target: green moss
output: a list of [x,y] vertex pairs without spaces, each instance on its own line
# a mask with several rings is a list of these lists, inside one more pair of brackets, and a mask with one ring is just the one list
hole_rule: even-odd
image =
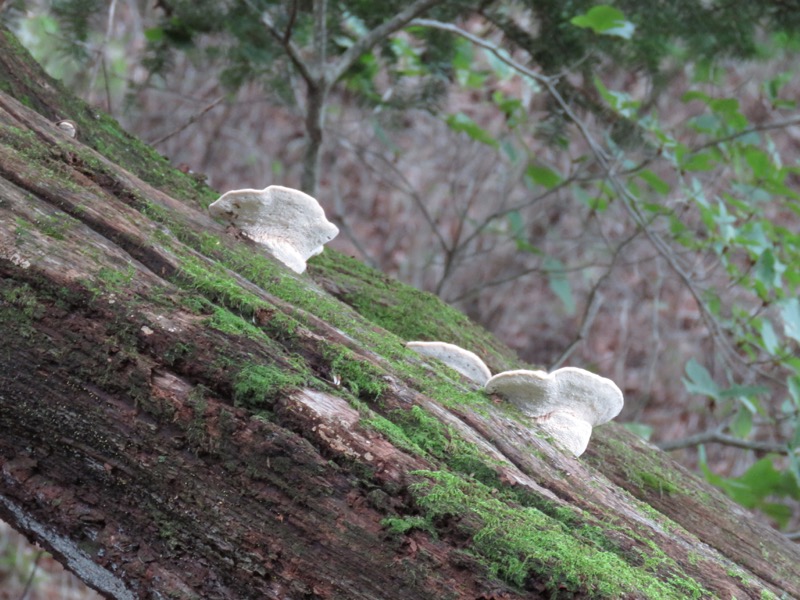
[[415,529],[424,531],[436,537],[436,531],[428,518],[420,516],[409,516],[407,517],[390,517],[382,520],[381,523],[390,533],[397,534],[405,534]]
[[709,496],[705,493],[697,492],[690,488],[685,487],[678,478],[678,473],[672,468],[665,468],[651,455],[645,455],[635,447],[624,443],[620,440],[598,436],[592,443],[602,446],[608,446],[601,452],[586,458],[589,463],[604,459],[598,457],[613,456],[616,464],[625,473],[625,479],[646,494],[654,493],[659,496],[681,494],[696,496],[701,495],[700,501]]
[[[289,342],[298,326],[305,325],[313,328],[313,323],[304,319],[301,312],[295,312],[291,317],[252,295],[242,291],[240,284],[229,273],[235,272],[272,295],[295,308],[317,317],[350,336],[381,357],[402,377],[422,392],[446,405],[469,403],[476,406],[488,403],[486,396],[454,385],[454,374],[444,366],[432,370],[421,363],[418,356],[405,349],[403,340],[376,328],[351,308],[309,283],[308,279],[293,274],[270,258],[245,245],[230,246],[211,234],[195,234],[162,206],[147,202],[142,208],[143,212],[169,229],[179,240],[217,262],[219,266],[214,268],[190,255],[183,255],[178,284],[194,290],[212,302],[222,304],[232,311],[249,318],[260,312],[269,318],[260,319],[260,326],[275,340]],[[423,321],[441,312],[441,322],[451,320],[448,331],[458,331],[463,336],[475,330],[485,346],[498,345],[489,335],[470,323],[464,316],[429,294],[423,294],[387,278],[390,283],[383,286],[387,293],[417,295],[429,303],[416,314],[407,313],[410,321]],[[382,393],[383,382],[380,374],[357,360],[346,357],[336,365],[346,372],[350,382],[362,393],[375,397]],[[351,270],[357,263],[331,250],[323,253],[327,265],[345,262]],[[373,279],[383,276],[359,264],[358,273]],[[495,362],[505,369],[512,361],[497,357]],[[438,372],[446,373],[445,377],[437,377]],[[513,357],[506,348],[506,357]]]
[[470,535],[472,550],[494,575],[521,587],[531,578],[545,584],[553,597],[569,597],[582,592],[598,598],[619,598],[628,594],[651,599],[679,599],[707,597],[709,593],[693,580],[677,572],[666,574],[651,567],[632,565],[624,556],[610,548],[595,529],[589,535],[582,535],[535,508],[512,506],[493,489],[477,481],[472,481],[444,471],[417,472],[428,480],[412,485],[411,491],[424,516],[433,524],[455,519],[458,528]]
[[396,447],[416,455],[421,456],[425,456],[425,451],[409,438],[406,434],[404,429],[399,425],[384,417],[377,414],[373,414],[368,418],[364,419],[361,424],[381,433],[385,437]]
[[[449,376],[441,379],[420,364],[417,356],[405,349],[403,341],[373,326],[348,307],[276,263],[272,259],[245,246],[231,248],[211,234],[196,235],[173,218],[169,210],[151,203],[143,205],[143,212],[169,228],[179,240],[216,261],[218,266],[211,266],[186,252],[181,255],[181,269],[176,283],[247,318],[260,314],[259,324],[268,335],[278,341],[290,343],[298,326],[305,325],[313,328],[313,323],[304,319],[301,312],[294,313],[291,317],[252,294],[244,291],[231,272],[236,272],[278,299],[319,318],[347,334],[384,359],[407,381],[436,400],[448,405],[469,403],[477,405],[488,403],[485,395],[454,387],[451,372],[445,367],[439,368]],[[347,387],[357,395],[366,394],[367,399],[379,397],[385,386],[382,373],[346,352],[344,356],[327,356],[328,360],[337,363],[332,365]],[[444,311],[453,310],[439,303]],[[468,329],[465,320],[461,329]]]
[[124,271],[118,269],[102,268],[98,271],[97,278],[105,284],[107,291],[114,292],[121,291],[131,283],[137,271],[133,265],[130,263]]
[[18,309],[26,322],[41,318],[45,312],[45,307],[39,301],[36,292],[27,284],[23,283],[2,290],[2,297],[4,301],[9,303]]
[[238,311],[252,317],[260,309],[271,309],[270,305],[253,294],[243,290],[241,285],[228,273],[223,269],[202,261],[191,255],[184,255],[181,259],[181,268],[178,278],[178,283],[201,294],[214,303],[220,303],[230,308],[234,308]]
[[499,485],[499,480],[491,462],[475,445],[462,439],[456,432],[418,406],[414,406],[407,410],[395,410],[388,415],[388,419],[374,417],[366,420],[366,424],[382,432],[399,447],[428,459],[444,464],[454,471],[477,479],[491,485]]
[[286,394],[290,389],[303,386],[306,382],[302,376],[289,373],[283,368],[273,365],[250,364],[245,366],[238,372],[233,381],[234,399],[236,405],[253,409],[265,409],[272,405],[275,399]]
[[241,317],[220,306],[211,306],[212,316],[204,321],[204,323],[224,333],[244,336],[255,340],[266,341],[266,335],[256,326],[246,321]]
[[[70,170],[64,163],[59,149],[44,144],[40,138],[32,130],[23,130],[10,126],[0,125],[0,143],[13,149],[19,158],[23,159],[17,167],[25,172],[19,174],[27,179],[38,182],[41,186],[52,188],[59,187],[76,192],[83,191],[80,185],[72,180]],[[48,223],[48,216],[43,216],[41,226],[45,229],[52,227],[59,231],[66,227],[66,223]],[[58,219],[65,218],[59,215]]]
[[665,473],[656,474],[646,471],[640,471],[631,474],[631,477],[635,484],[655,492],[659,495],[670,495],[679,492],[679,487],[671,482],[670,478],[665,478]]
[[195,350],[194,346],[190,344],[181,342],[176,342],[167,348],[163,355],[164,363],[170,366],[175,366],[182,362],[186,361],[192,354]]
[[64,214],[54,214],[52,215],[45,215],[39,218],[34,222],[37,228],[48,237],[59,240],[65,240],[65,233],[74,222]]
[[438,297],[403,284],[351,258],[327,251],[309,261],[309,273],[316,279],[323,282],[327,280],[335,281],[337,288],[341,290],[337,297],[352,307],[365,318],[406,341],[419,340],[430,340],[451,342],[477,353],[492,367],[512,368],[524,366],[511,351],[499,344],[493,336],[472,322],[462,313],[441,301]]
[[196,452],[205,452],[212,453],[216,450],[216,445],[206,429],[206,412],[208,405],[206,397],[208,391],[203,385],[197,385],[189,394],[187,400],[187,406],[192,409],[193,416],[186,430],[187,441],[194,447]]
[[377,400],[386,390],[387,385],[383,378],[383,373],[374,367],[371,363],[356,358],[353,352],[342,345],[322,342],[322,356],[329,364],[331,378],[338,378],[344,386],[348,389],[357,397],[368,400]]

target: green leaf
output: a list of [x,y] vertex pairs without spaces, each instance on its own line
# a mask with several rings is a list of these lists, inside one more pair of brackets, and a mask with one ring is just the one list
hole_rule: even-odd
[[447,124],[453,131],[466,133],[469,137],[479,142],[486,144],[495,148],[499,147],[498,141],[487,131],[479,126],[469,117],[463,113],[455,113],[457,114],[447,116],[446,121]]
[[[766,249],[760,254],[755,266],[755,272],[756,278],[769,288],[775,286],[776,279],[775,258],[770,249]],[[777,278],[779,284],[780,278]]]
[[509,232],[516,245],[517,250],[534,254],[541,255],[541,250],[531,244],[528,240],[525,231],[525,226],[524,221],[519,211],[513,211],[506,215],[510,230]]
[[779,340],[772,324],[769,320],[765,319],[760,323],[760,333],[764,347],[768,353],[775,354],[779,347]]
[[689,155],[688,157],[681,166],[682,169],[688,171],[709,171],[715,169],[717,165],[717,161],[711,153],[707,152],[700,152]]
[[627,423],[622,423],[623,427],[645,440],[650,440],[653,432],[653,427],[642,423],[634,422],[629,422]]
[[573,17],[569,22],[578,27],[590,29],[598,34],[617,36],[626,39],[630,39],[634,32],[635,28],[634,24],[626,20],[625,15],[617,9],[607,5],[599,5],[590,9],[587,13]]
[[608,202],[606,198],[602,197],[596,197],[591,195],[583,188],[579,186],[573,185],[571,189],[573,196],[588,207],[591,210],[599,212],[604,212],[608,206]]
[[710,133],[716,132],[721,126],[721,119],[715,115],[709,114],[702,114],[689,119],[689,125],[699,132]]
[[545,166],[529,165],[526,170],[526,176],[528,177],[534,182],[548,189],[552,188],[561,183],[562,179],[560,175],[551,169]]
[[719,98],[708,101],[708,104],[714,111],[722,113],[729,113],[738,112],[739,108],[739,101],[734,98]]
[[781,310],[781,315],[783,322],[785,335],[799,342],[800,342],[800,301],[795,296],[784,301]]
[[688,379],[683,377],[683,382],[685,387],[689,393],[712,397],[715,399],[720,399],[720,390],[718,386],[714,381],[707,369],[701,365],[693,358],[687,362],[685,369]]
[[767,153],[760,149],[750,146],[745,151],[745,159],[752,170],[753,174],[756,179],[764,179],[769,178],[772,172],[772,162]]
[[[763,282],[770,287],[779,289],[783,287],[783,276],[788,266],[776,258],[772,250],[768,248],[762,252],[755,268],[760,269],[762,266],[762,259],[770,264],[768,269],[760,273],[764,275]],[[772,276],[771,282],[766,278],[771,274]]]
[[147,41],[154,43],[162,41],[164,38],[164,30],[159,27],[149,28],[144,30],[144,35]]
[[[734,385],[728,388],[719,390],[719,398],[735,397],[744,398],[769,393],[769,388],[765,386],[749,385]],[[743,402],[752,412],[757,412],[754,404],[750,402]]]
[[716,113],[722,116],[727,125],[737,130],[742,129],[748,125],[748,121],[740,111],[739,106],[739,101],[734,98],[717,98],[709,102],[709,107]]
[[800,411],[800,376],[789,376],[787,379],[787,385],[790,395],[795,406]]
[[670,185],[653,172],[646,169],[637,173],[637,176],[644,181],[655,191],[663,195],[669,193],[671,189]]
[[511,97],[507,97],[501,90],[495,90],[493,93],[491,98],[495,105],[509,118],[523,111],[523,105],[521,100]]
[[687,103],[696,100],[702,101],[702,102],[707,104],[710,99],[708,95],[700,91],[695,90],[691,90],[684,93],[681,99],[684,103]]
[[624,92],[609,90],[603,83],[599,77],[595,76],[593,80],[596,88],[603,98],[609,105],[610,107],[623,116],[630,118],[634,117],[642,102],[632,99],[630,95]]
[[730,425],[731,432],[737,437],[744,439],[748,436],[752,429],[753,422],[752,413],[748,410],[739,410]]
[[550,257],[545,257],[544,266],[548,274],[548,280],[550,289],[562,302],[566,311],[569,315],[573,314],[575,310],[575,302],[572,294],[571,285],[565,273],[563,264],[560,260]]
[[706,479],[709,483],[718,487],[722,487],[726,480],[712,471],[708,466],[706,450],[704,445],[700,445],[698,448],[698,460],[699,466]]

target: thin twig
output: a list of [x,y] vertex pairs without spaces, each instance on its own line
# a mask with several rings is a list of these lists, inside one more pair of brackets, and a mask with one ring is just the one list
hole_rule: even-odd
[[107,105],[106,109],[109,114],[113,115],[110,87],[110,86],[107,68],[105,58],[103,55],[100,60],[104,78],[104,86],[106,95]]
[[777,129],[784,129],[796,125],[800,125],[800,117],[794,117],[788,119],[759,124],[725,136],[711,140],[693,148],[691,152],[697,152],[709,147],[715,146],[744,136],[753,133]]
[[155,146],[180,133],[220,103],[226,97],[223,95],[218,98],[202,109],[198,112],[194,114],[183,124],[171,132],[152,142],[151,145]]
[[112,0],[109,5],[105,34],[102,43],[97,49],[92,51],[96,57],[93,63],[91,77],[89,83],[89,93],[94,90],[99,69],[102,69],[104,78],[104,84],[107,103],[107,111],[112,114],[110,87],[109,88],[108,74],[105,59],[105,54],[107,45],[112,33],[113,23],[115,16],[117,0]]
[[604,298],[602,294],[599,290],[612,273],[622,253],[622,249],[639,236],[639,231],[635,231],[634,234],[622,241],[614,250],[609,266],[603,275],[599,278],[590,291],[584,311],[580,328],[578,333],[572,341],[549,367],[549,371],[559,368],[571,355],[577,347],[580,342],[588,337],[588,333],[595,319]]
[[369,266],[375,268],[379,267],[377,261],[370,255],[368,251],[360,242],[358,236],[354,234],[345,216],[346,212],[339,183],[339,170],[333,170],[332,185],[331,184],[335,213],[332,218],[338,224],[341,231],[350,241],[362,256]]
[[22,592],[20,596],[20,600],[25,600],[31,588],[35,574],[38,568],[38,564],[44,553],[44,551],[40,550],[36,553],[32,567],[31,571],[28,577]]
[[788,454],[790,449],[784,444],[780,444],[768,442],[749,441],[729,435],[725,434],[718,430],[713,430],[674,440],[666,441],[656,444],[661,449],[665,451],[669,451],[711,443],[726,445],[743,449],[763,452],[783,454]]
[[289,44],[289,42],[296,18],[297,12],[297,0],[293,0],[289,16],[289,19],[282,38],[281,40],[283,45]]
[[314,14],[314,49],[316,65],[316,72],[321,73],[324,69],[327,58],[326,54],[327,44],[327,31],[326,27],[327,11],[327,0],[314,0],[313,8]]
[[572,354],[580,342],[587,338],[589,330],[593,324],[601,305],[605,297],[598,291],[599,284],[605,280],[610,272],[609,270],[605,275],[601,277],[591,291],[587,303],[582,319],[582,323],[579,332],[568,346],[564,350],[558,358],[548,367],[548,371],[552,371],[560,367]]
[[374,172],[383,175],[384,172],[373,168],[366,159],[365,155],[368,154],[372,155],[383,163],[384,167],[396,175],[405,186],[405,190],[393,184],[394,187],[408,194],[423,216],[423,217],[437,239],[443,251],[447,251],[449,247],[437,225],[422,199],[402,172],[389,160],[383,155],[377,152],[372,151],[362,146],[358,146],[343,136],[339,140],[340,144],[350,150],[367,166]]

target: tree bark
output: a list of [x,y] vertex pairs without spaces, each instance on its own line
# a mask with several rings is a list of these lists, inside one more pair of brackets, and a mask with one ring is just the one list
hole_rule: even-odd
[[[479,353],[495,372],[520,366],[512,354],[488,334],[430,296],[411,290],[329,250],[311,261],[308,274],[298,277],[207,217],[205,206],[217,196],[199,181],[170,168],[164,160],[45,76],[8,32],[0,38],[0,517],[45,547],[90,586],[109,598],[318,598],[323,599],[516,598],[739,598],[800,597],[800,553],[797,546],[670,460],[669,456],[613,423],[596,429],[586,455],[576,460],[551,443],[497,399],[489,398],[450,370],[425,361],[402,346],[410,337],[447,340]],[[53,125],[62,117],[77,121],[79,134],[74,141]]]

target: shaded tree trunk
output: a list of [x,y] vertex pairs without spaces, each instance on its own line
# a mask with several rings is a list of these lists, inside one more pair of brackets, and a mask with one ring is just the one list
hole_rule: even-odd
[[[0,45],[0,517],[49,550],[84,581],[109,598],[675,598],[735,598],[800,597],[799,548],[617,424],[599,427],[584,457],[573,459],[521,422],[517,416],[441,366],[426,363],[402,347],[409,338],[444,339],[478,352],[495,371],[520,366],[507,349],[431,296],[411,290],[329,250],[312,260],[308,275],[296,276],[208,218],[204,207],[217,196],[197,179],[175,171],[159,156],[49,80],[5,31]],[[79,137],[71,140],[53,124],[64,117],[77,121]]]

